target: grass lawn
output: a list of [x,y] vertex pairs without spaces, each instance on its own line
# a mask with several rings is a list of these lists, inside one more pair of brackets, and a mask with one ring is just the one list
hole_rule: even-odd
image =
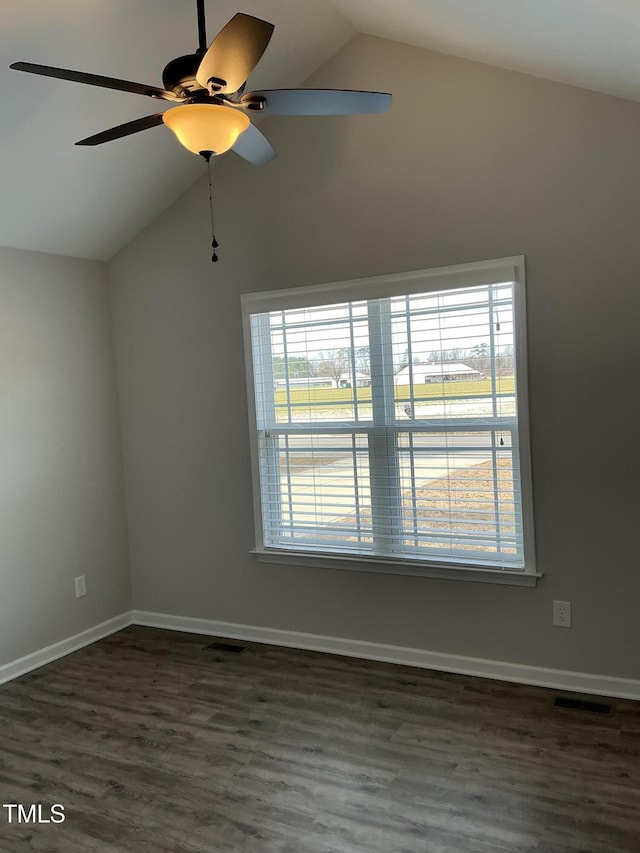
[[[344,408],[347,413],[354,402],[354,392],[359,405],[371,403],[371,387],[353,389],[347,388],[314,387],[308,388],[294,387],[289,390],[289,403],[300,413],[300,409],[308,409],[311,414],[316,406],[318,411],[325,411],[333,404],[337,404],[337,409]],[[492,393],[491,379],[446,382],[414,385],[414,401],[446,399],[457,397],[488,395]],[[280,389],[275,392],[276,411],[278,416],[287,416],[287,389]],[[507,394],[514,393],[515,381],[513,376],[497,378],[497,389],[499,393]],[[395,401],[400,404],[408,403],[409,385],[398,385],[395,389]]]
[[[371,401],[371,387],[353,389],[346,388],[313,387],[309,388],[294,387],[290,389],[290,403],[295,404],[306,404],[334,402],[353,403],[355,390],[358,401]],[[414,384],[414,398],[432,398],[456,396],[469,396],[487,394],[491,393],[491,379],[422,384]],[[498,392],[506,393],[513,392],[515,387],[514,376],[497,378]],[[396,399],[404,401],[408,398],[409,385],[398,385],[395,390]],[[287,394],[286,389],[280,389],[275,392],[275,400],[277,405],[287,404]]]

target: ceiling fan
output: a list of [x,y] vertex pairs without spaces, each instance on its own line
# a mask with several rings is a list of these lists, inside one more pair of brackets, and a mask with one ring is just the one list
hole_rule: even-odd
[[249,118],[254,114],[285,115],[332,115],[386,112],[391,102],[391,95],[386,93],[346,90],[312,89],[285,89],[244,92],[247,80],[262,56],[272,36],[274,24],[240,12],[229,20],[207,48],[204,0],[196,0],[199,46],[195,53],[173,59],[165,66],[162,76],[164,88],[98,75],[24,62],[13,63],[10,67],[15,70],[143,95],[177,104],[173,108],[125,123],[79,141],[76,145],[95,146],[164,124],[170,128],[185,148],[208,159],[231,149],[244,159],[256,165],[268,162],[276,156],[271,144]]

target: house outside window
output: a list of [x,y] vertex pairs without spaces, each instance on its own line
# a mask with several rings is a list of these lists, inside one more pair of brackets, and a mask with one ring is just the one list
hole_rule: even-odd
[[256,516],[256,554],[269,561],[527,584],[535,583],[526,375],[526,340],[524,258],[500,260],[243,296]]

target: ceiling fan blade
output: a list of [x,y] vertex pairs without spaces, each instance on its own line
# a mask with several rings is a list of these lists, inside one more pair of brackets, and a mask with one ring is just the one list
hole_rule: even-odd
[[143,95],[155,98],[179,102],[185,99],[170,91],[149,85],[98,75],[53,67],[24,62],[17,62],[10,65],[11,69],[22,71],[43,76],[62,79],[85,84]]
[[251,124],[239,137],[232,149],[238,155],[255,165],[261,165],[277,157],[276,153],[270,143],[258,128]]
[[163,123],[163,113],[157,113],[117,126],[90,137],[84,139],[75,143],[76,145],[87,146],[94,146],[130,135],[159,125]]
[[263,106],[257,107],[261,113],[277,115],[333,115],[379,113],[389,109],[392,95],[385,93],[349,90],[314,89],[283,89],[251,92],[243,96],[240,103],[251,109],[250,102],[261,102],[264,98]]
[[212,81],[212,88],[217,92],[228,94],[238,91],[248,78],[263,54],[273,33],[274,25],[258,18],[238,12],[216,36],[202,60],[196,75],[197,82],[205,89],[209,89],[209,82]]

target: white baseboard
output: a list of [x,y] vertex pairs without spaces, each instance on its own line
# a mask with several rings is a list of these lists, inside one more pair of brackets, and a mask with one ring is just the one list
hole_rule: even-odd
[[78,650],[126,627],[132,623],[132,613],[129,611],[66,639],[51,645],[4,665],[0,666],[0,684],[7,682]]
[[120,615],[85,631],[0,667],[0,684],[12,680],[99,640],[132,624],[309,650],[435,670],[512,682],[586,694],[640,700],[640,680],[628,679],[496,661],[391,645],[284,630],[135,610]]
[[235,639],[310,650],[480,677],[586,694],[640,700],[640,681],[636,680],[516,664],[397,646],[218,621],[134,610],[133,624]]

